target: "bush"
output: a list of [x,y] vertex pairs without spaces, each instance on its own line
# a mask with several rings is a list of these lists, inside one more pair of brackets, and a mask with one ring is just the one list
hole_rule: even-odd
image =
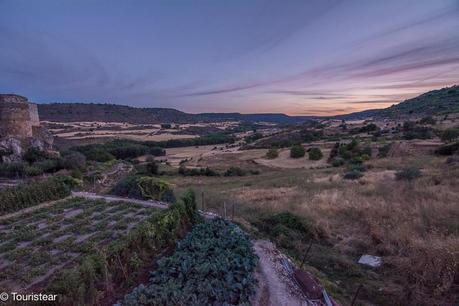
[[208,167],[204,168],[192,168],[190,169],[186,167],[186,166],[182,164],[179,168],[178,173],[185,176],[219,176],[220,174],[213,170]]
[[305,156],[305,150],[303,146],[301,145],[295,145],[291,147],[290,153],[290,157],[293,158],[300,158],[304,156]]
[[444,130],[442,134],[441,135],[441,140],[446,142],[450,142],[457,139],[459,136],[459,129],[451,128]]
[[341,166],[345,164],[345,160],[343,158],[339,157],[335,157],[332,161],[331,163],[333,167],[337,167]]
[[436,120],[431,116],[427,116],[429,117],[425,117],[420,120],[420,124],[429,125],[434,125],[436,124]]
[[422,173],[419,168],[413,167],[407,167],[396,172],[396,179],[399,180],[409,180],[409,181],[413,180],[422,176]]
[[85,168],[86,166],[86,158],[82,153],[78,152],[74,151],[76,152],[70,152],[62,157],[62,166],[66,169],[73,170],[80,169],[80,170]]
[[104,145],[87,145],[89,146],[78,147],[74,149],[85,155],[85,157],[89,160],[101,162],[107,162],[115,159],[115,157],[106,150],[107,149],[102,146]]
[[120,181],[111,189],[110,193],[119,196],[140,199],[150,199],[163,201],[168,202],[174,202],[175,198],[173,194],[172,186],[168,183],[162,180],[155,178],[151,177],[134,175],[131,175]]
[[16,178],[20,178],[28,175],[27,172],[27,167],[28,167],[27,163],[21,162],[15,162],[11,163],[6,163],[0,164],[0,177]]
[[175,201],[172,188],[170,184],[165,181],[150,177],[141,177],[136,181],[141,191],[141,194],[144,199],[149,199],[161,201],[171,202]]
[[271,148],[271,150],[270,148],[266,154],[266,158],[270,159],[274,159],[278,157],[279,155],[278,149],[276,148]]
[[120,144],[119,146],[109,149],[108,150],[109,153],[118,159],[126,159],[135,158],[146,154],[150,152],[150,150],[147,146],[139,144]]
[[149,153],[154,156],[164,156],[166,155],[166,151],[163,148],[157,146],[149,148]]
[[131,175],[121,180],[111,189],[110,193],[116,195],[124,197],[126,197],[138,199],[143,199],[142,193],[138,185],[138,182],[139,176],[133,175]]
[[13,212],[45,202],[64,198],[70,195],[71,188],[73,187],[73,181],[71,178],[63,177],[55,177],[50,179],[37,181],[30,183],[24,184],[9,188],[4,189],[0,191],[0,215]]
[[248,173],[246,171],[238,167],[230,167],[229,170],[228,168],[224,174],[224,176],[228,177],[231,176],[244,176]]
[[55,172],[61,169],[61,166],[59,160],[55,159],[47,159],[45,160],[39,161],[32,164],[32,166],[37,168],[40,169],[41,172],[50,173]]
[[441,146],[435,150],[435,153],[439,155],[452,155],[457,152],[459,151],[459,142],[455,142],[455,143],[444,145]]
[[353,170],[344,174],[344,179],[353,180],[361,178],[364,175],[359,171]]
[[28,148],[22,157],[23,159],[24,160],[30,163],[32,163],[43,160],[48,158],[48,154],[46,152],[33,147],[29,148]]
[[321,152],[320,148],[314,147],[308,150],[309,158],[311,160],[320,160],[323,156],[322,152]]
[[152,272],[149,282],[145,285],[140,285],[124,298],[123,305],[238,305],[248,305],[256,289],[256,281],[254,274],[257,258],[253,251],[249,237],[233,224],[221,219],[215,219],[196,226],[193,230],[184,240],[179,242],[173,255],[159,260],[157,269]]
[[388,143],[378,148],[378,155],[376,155],[380,158],[386,158],[391,148],[392,144],[393,143]]
[[147,174],[152,175],[157,175],[158,173],[158,168],[159,170],[158,164],[154,161],[152,161],[146,164],[146,166]]
[[355,171],[360,172],[364,172],[368,169],[367,168],[365,165],[361,164],[356,164],[358,165],[353,165],[350,167],[350,171],[353,172]]

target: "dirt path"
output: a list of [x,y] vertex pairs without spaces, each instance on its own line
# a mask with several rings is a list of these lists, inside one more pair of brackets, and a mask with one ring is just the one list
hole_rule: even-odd
[[255,251],[259,258],[259,265],[256,273],[259,284],[259,288],[253,305],[258,306],[285,306],[308,305],[300,289],[289,276],[287,271],[284,267],[281,262],[283,256],[278,252],[273,243],[265,240],[257,240],[254,244]]
[[259,287],[252,304],[256,306],[297,306],[340,306],[326,292],[318,280],[314,276],[307,272],[294,266],[290,260],[278,250],[272,242],[265,240],[257,240],[254,244],[255,251],[259,258],[259,263],[256,272],[256,277],[259,283]]
[[114,202],[121,201],[138,204],[148,207],[154,207],[163,209],[168,207],[168,203],[163,202],[159,201],[149,200],[141,200],[121,197],[109,195],[102,195],[94,193],[86,192],[76,192],[72,191],[72,196],[75,197],[81,197],[86,199],[95,200],[104,200],[108,202]]

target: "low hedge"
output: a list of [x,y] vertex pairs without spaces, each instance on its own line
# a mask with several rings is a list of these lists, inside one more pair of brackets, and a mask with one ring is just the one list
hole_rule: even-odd
[[158,261],[158,267],[151,275],[150,282],[140,285],[124,298],[122,305],[130,306],[139,305],[248,305],[250,297],[255,293],[256,285],[256,280],[253,272],[257,262],[257,257],[254,253],[249,237],[235,225],[222,219],[216,219],[197,225],[187,237],[178,243],[175,253],[171,256]]
[[64,198],[70,195],[73,184],[73,179],[66,177],[53,177],[53,178],[22,184],[17,186],[4,189],[0,191],[0,215],[15,212],[25,208],[33,206],[44,202],[56,200]]

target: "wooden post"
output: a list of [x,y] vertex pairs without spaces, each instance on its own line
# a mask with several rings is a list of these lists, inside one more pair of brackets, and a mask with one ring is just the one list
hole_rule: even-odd
[[226,202],[222,203],[225,205],[223,205],[224,211],[224,219],[228,218],[227,217],[226,208]]
[[233,221],[234,220],[235,206],[234,202],[233,201],[232,208],[232,216],[231,220]]
[[201,194],[202,206],[202,210],[204,213],[205,209],[205,204],[204,197],[204,193],[202,190]]
[[358,295],[362,287],[362,284],[360,284],[352,300],[351,305],[352,306],[354,306],[355,303]]
[[312,247],[313,241],[311,240],[307,250],[306,251],[302,259],[300,266],[300,268],[303,268],[303,266],[310,251]]

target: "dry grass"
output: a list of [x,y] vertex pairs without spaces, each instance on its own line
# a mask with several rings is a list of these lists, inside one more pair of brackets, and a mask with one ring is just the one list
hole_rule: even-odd
[[[287,211],[311,220],[323,238],[333,245],[333,249],[346,262],[355,263],[361,254],[372,254],[382,256],[385,263],[384,269],[376,276],[359,281],[369,281],[375,277],[379,280],[377,294],[395,299],[396,303],[415,305],[427,305],[451,303],[452,296],[458,297],[459,293],[454,291],[455,276],[457,283],[459,264],[459,168],[449,168],[444,159],[422,154],[409,157],[396,157],[371,161],[373,168],[357,183],[336,178],[341,176],[343,169],[300,169],[266,170],[260,175],[235,179],[217,178],[200,180],[198,185],[192,180],[180,181],[179,187],[193,186],[205,193],[205,208],[224,214],[223,203],[229,216],[235,206],[235,219],[250,227],[250,221],[263,215]],[[394,170],[408,166],[421,166],[424,176],[412,182],[396,181],[393,174]],[[365,297],[369,302],[374,302],[376,297]]]

